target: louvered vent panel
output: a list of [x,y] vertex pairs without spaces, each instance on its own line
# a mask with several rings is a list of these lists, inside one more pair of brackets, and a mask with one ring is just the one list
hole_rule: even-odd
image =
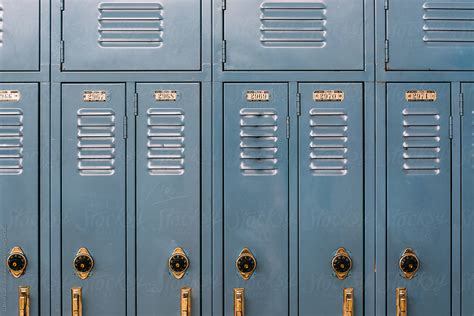
[[428,44],[439,45],[451,45],[454,43],[462,45],[474,45],[474,2],[450,2],[438,3],[426,2],[423,7],[424,11],[423,19],[424,23],[423,29],[424,31],[424,42]]
[[406,174],[411,175],[436,175],[440,173],[440,154],[441,150],[440,143],[441,139],[440,130],[440,116],[438,112],[434,110],[425,110],[403,109],[403,169]]
[[115,170],[115,131],[116,127],[114,110],[97,108],[95,109],[81,109],[77,112],[78,124],[78,165],[79,173],[84,176],[109,176],[114,174]]
[[337,109],[318,109],[310,109],[310,170],[314,176],[345,176],[348,172],[347,166],[348,160],[347,156],[348,152],[347,142],[348,144],[348,127],[347,123],[348,117],[344,111]]
[[20,175],[23,171],[23,112],[19,109],[0,109],[0,175]]
[[101,3],[99,7],[99,44],[103,47],[143,47],[148,48],[161,47],[162,43],[163,24],[162,7],[161,3]]
[[3,45],[3,31],[4,25],[3,27],[4,14],[4,10],[2,5],[0,3],[0,47],[4,46]]
[[324,47],[326,43],[326,5],[322,3],[294,2],[264,2],[261,6],[261,42],[263,46],[272,47]]
[[244,175],[255,176],[269,176],[277,174],[278,170],[278,161],[277,157],[278,145],[277,129],[278,131],[277,118],[278,120],[277,112],[273,109],[242,109],[240,112],[240,169]]
[[180,109],[155,109],[148,109],[148,152],[147,154],[148,164],[149,175],[182,175],[185,171],[185,113]]

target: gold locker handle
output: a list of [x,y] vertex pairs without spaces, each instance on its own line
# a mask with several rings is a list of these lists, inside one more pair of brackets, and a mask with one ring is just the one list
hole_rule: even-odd
[[180,316],[191,316],[191,310],[192,302],[191,304],[192,294],[192,289],[190,288],[182,288],[181,291],[181,311]]
[[406,316],[408,315],[407,296],[407,289],[405,288],[397,288],[396,291],[396,305],[397,311],[396,316]]
[[343,294],[343,316],[353,316],[354,314],[353,310],[354,302],[354,296],[353,292],[354,292],[353,288],[345,288]]
[[235,288],[234,291],[234,316],[244,316],[245,314],[245,290],[242,288]]
[[29,316],[30,314],[30,287],[20,286],[19,289],[19,298],[18,302],[19,306],[18,313],[19,316]]
[[71,289],[72,307],[72,316],[82,316],[82,288],[78,287],[80,288],[73,288]]

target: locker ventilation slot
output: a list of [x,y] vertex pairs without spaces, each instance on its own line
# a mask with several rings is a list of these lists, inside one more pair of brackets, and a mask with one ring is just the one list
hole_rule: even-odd
[[147,155],[149,175],[183,175],[185,170],[184,162],[185,158],[184,154],[185,148],[185,112],[179,109],[148,109],[148,151]]
[[278,140],[277,133],[278,128],[277,121],[278,117],[276,111],[272,109],[241,109],[240,114],[240,167],[242,174],[250,176],[267,176],[276,175],[278,171],[277,165],[278,161],[277,156],[278,147],[277,144]]
[[115,114],[113,110],[97,108],[95,109],[81,109],[77,112],[78,124],[78,167],[80,175],[87,176],[109,176],[114,174],[115,170]]
[[428,44],[448,46],[454,43],[461,45],[466,45],[470,46],[474,45],[474,2],[446,2],[441,3],[427,2],[423,5],[424,11],[423,19],[424,21],[423,29],[424,33],[424,42]]
[[19,109],[0,109],[0,175],[20,175],[23,171],[23,112]]
[[326,46],[326,5],[322,3],[296,2],[264,2],[261,6],[261,29],[260,27],[262,45],[268,47],[315,47],[320,48]]
[[347,142],[348,144],[348,126],[347,124],[348,118],[347,114],[343,111],[335,109],[323,109],[310,109],[310,170],[314,176],[345,176],[348,172],[347,166],[348,160],[347,156],[348,152]]
[[440,173],[440,153],[441,149],[440,144],[441,139],[439,122],[441,117],[438,112],[431,110],[414,110],[404,109],[403,114],[403,169],[406,174],[411,175],[436,175]]
[[158,3],[101,3],[99,6],[99,44],[103,47],[118,47],[123,48],[134,47],[152,48],[161,47],[162,43],[163,24],[162,5]]
[[4,11],[2,6],[0,3],[0,47],[4,46],[3,45],[3,29]]

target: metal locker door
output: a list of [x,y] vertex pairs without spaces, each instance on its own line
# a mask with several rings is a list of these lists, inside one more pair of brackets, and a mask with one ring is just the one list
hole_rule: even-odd
[[225,66],[225,70],[364,70],[364,0],[358,0],[321,0],[317,1],[309,0],[290,1],[286,0],[227,0],[224,16],[224,34],[227,54]]
[[[62,306],[64,315],[71,315],[71,309],[82,309],[84,315],[120,316],[126,314],[126,224],[125,143],[124,136],[125,84],[64,84],[62,90],[62,277]],[[77,292],[78,287],[82,289],[82,293]]]
[[200,110],[201,100],[200,85],[196,83],[161,83],[159,84],[138,84],[137,90],[139,103],[139,111],[137,121],[137,214],[138,221],[137,238],[137,315],[161,315],[165,316],[180,315],[181,301],[185,299],[183,289],[191,288],[192,316],[200,315],[201,260],[200,255],[201,220],[200,177]]
[[299,265],[300,277],[299,281],[300,313],[304,315],[339,316],[344,305],[349,315],[362,315],[364,302],[364,221],[363,138],[363,84],[353,84],[301,84],[299,88],[301,96],[301,114],[299,124],[299,146],[300,150],[299,165],[299,246],[300,252]]
[[39,315],[39,264],[40,260],[39,245],[39,154],[39,93],[38,84],[0,84],[0,225],[2,260],[2,273],[0,273],[0,315],[19,315],[19,309],[26,306],[19,303],[21,287],[29,287],[28,302],[31,315]]
[[464,111],[462,119],[462,185],[462,218],[463,220],[462,233],[463,238],[462,243],[462,282],[462,315],[474,315],[474,301],[471,299],[474,294],[474,268],[472,264],[474,260],[474,242],[473,238],[474,234],[474,163],[474,84],[469,84],[463,84],[462,89],[464,97]]
[[142,0],[138,2],[131,0],[67,0],[63,14],[63,36],[65,52],[63,70],[82,70],[103,71],[126,70],[133,71],[140,70],[144,71],[153,70],[199,70],[201,58],[201,1],[191,0],[182,0],[178,1],[168,0]]
[[451,70],[462,71],[474,69],[474,37],[472,26],[474,22],[474,2],[470,0],[429,0],[394,0],[389,2],[387,14],[387,32],[389,48],[389,61],[386,69],[395,70]]
[[451,314],[451,278],[449,272],[451,268],[451,166],[450,117],[451,112],[450,85],[446,83],[389,83],[387,87],[387,301],[387,314],[393,316],[404,315],[396,313],[397,307],[411,316],[439,315],[445,316]]
[[239,310],[245,309],[245,316],[279,316],[288,315],[288,268],[289,264],[288,235],[288,144],[287,136],[288,92],[288,84],[237,83],[224,85],[224,296],[225,315],[237,315]]
[[40,0],[0,0],[0,71],[32,71],[39,70],[40,16]]

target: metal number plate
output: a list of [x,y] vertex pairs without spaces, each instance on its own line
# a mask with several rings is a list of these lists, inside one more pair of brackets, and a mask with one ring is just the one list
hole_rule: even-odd
[[313,94],[313,100],[316,102],[341,102],[343,101],[345,97],[345,93],[343,91],[337,90],[321,90],[319,91],[314,91]]
[[412,91],[407,91],[405,94],[406,100],[409,102],[432,102],[436,101],[437,97],[437,92],[432,90],[410,90]]
[[105,91],[84,91],[83,94],[83,101],[86,102],[107,102],[107,92]]
[[173,102],[177,101],[178,97],[178,92],[174,90],[158,90],[154,92],[155,101],[160,102]]
[[21,96],[20,91],[16,90],[0,90],[0,102],[16,102],[20,101]]
[[246,100],[249,102],[269,102],[271,98],[271,94],[269,91],[261,90],[248,90],[250,91],[246,91]]

